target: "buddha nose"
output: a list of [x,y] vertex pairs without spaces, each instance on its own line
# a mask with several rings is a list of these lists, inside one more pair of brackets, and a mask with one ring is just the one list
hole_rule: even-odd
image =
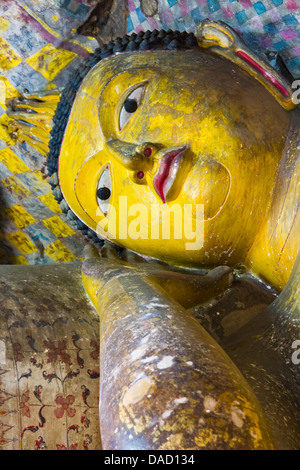
[[154,157],[159,148],[160,147],[156,144],[145,142],[141,144],[137,144],[126,142],[116,139],[110,139],[107,143],[108,148],[112,151],[115,159],[116,159],[126,168],[133,171],[143,172],[151,170],[154,161]]

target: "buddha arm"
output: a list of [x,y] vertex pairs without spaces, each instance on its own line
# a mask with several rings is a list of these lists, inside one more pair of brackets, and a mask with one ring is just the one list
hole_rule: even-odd
[[248,449],[272,449],[273,445],[265,420],[255,397],[240,373],[218,345],[190,315],[186,310],[164,293],[160,286],[147,277],[145,271],[114,260],[97,259],[89,256],[83,264],[82,271],[84,285],[98,311],[100,318],[100,426],[103,449],[117,450],[136,449],[142,450],[227,449],[233,448]]

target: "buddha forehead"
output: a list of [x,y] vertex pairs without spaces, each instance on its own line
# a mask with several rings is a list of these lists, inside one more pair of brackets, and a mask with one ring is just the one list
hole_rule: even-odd
[[[152,51],[120,54],[104,59],[91,70],[84,80],[77,95],[68,124],[74,126],[74,118],[79,125],[85,126],[87,119],[99,127],[100,140],[118,134],[118,116],[125,97],[136,87],[143,84],[147,87],[143,102],[143,116],[145,117],[150,114],[152,105],[163,104],[174,105],[175,92],[177,100],[182,100],[181,114],[188,113],[187,100],[196,94],[199,95],[205,88],[204,82],[211,83],[212,76],[223,61],[218,58],[214,58],[195,49],[195,51],[177,51],[173,53],[169,51]],[[163,116],[165,110],[160,109],[159,113]]]
[[[198,49],[182,51],[150,51],[118,54],[100,61],[86,76],[78,92],[69,118],[64,140],[68,142],[68,136],[72,135],[72,142],[75,148],[83,150],[76,152],[76,164],[77,170],[86,159],[100,150],[108,139],[117,138],[132,140],[141,140],[146,131],[153,132],[157,124],[153,120],[159,116],[166,124],[172,120],[173,127],[178,124],[188,133],[193,126],[192,120],[205,118],[208,113],[218,113],[235,122],[240,121],[247,122],[245,129],[251,127],[251,133],[269,141],[275,136],[274,126],[282,129],[285,113],[270,95],[251,77],[234,65],[221,58],[212,56]],[[142,108],[131,122],[129,133],[125,129],[121,132],[118,123],[119,115],[126,96],[136,87],[144,84],[146,88]],[[67,147],[63,144],[60,158],[70,157]],[[187,117],[183,126],[183,116]],[[242,135],[243,140],[248,136]],[[140,122],[136,126],[138,117]],[[152,127],[148,124],[152,121]]]
[[[253,79],[234,65],[222,58],[214,56],[199,49],[180,51],[152,51],[123,53],[108,57],[96,65],[86,76],[76,97],[75,107],[86,107],[94,105],[99,110],[104,107],[116,105],[118,100],[130,87],[142,82],[149,83],[148,93],[154,97],[158,92],[161,100],[172,98],[173,103],[175,97],[171,95],[174,90],[183,93],[187,91],[197,98],[205,99],[211,104],[220,95],[228,94],[234,101],[234,94],[245,85],[249,93],[257,91],[257,88],[262,88]],[[262,90],[263,94],[267,95],[266,91]],[[187,113],[188,109],[183,110]]]
[[160,75],[171,76],[176,79],[178,72],[181,78],[188,77],[191,72],[199,71],[199,69],[209,69],[213,70],[217,65],[224,62],[222,59],[210,55],[203,52],[199,49],[172,52],[170,51],[145,51],[121,53],[109,57],[99,62],[88,74],[84,80],[81,89],[97,95],[105,88],[114,77],[118,76],[119,82],[127,79],[130,75],[134,76],[139,74],[144,75],[153,71],[156,76]]

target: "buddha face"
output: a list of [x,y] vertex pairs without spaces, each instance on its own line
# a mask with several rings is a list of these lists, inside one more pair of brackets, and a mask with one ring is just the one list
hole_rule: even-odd
[[86,76],[76,97],[66,130],[59,158],[59,180],[64,197],[72,210],[83,222],[100,235],[132,250],[170,263],[191,266],[241,262],[252,245],[269,203],[289,121],[287,114],[260,84],[232,64],[199,51],[157,51],[119,54],[101,61]]

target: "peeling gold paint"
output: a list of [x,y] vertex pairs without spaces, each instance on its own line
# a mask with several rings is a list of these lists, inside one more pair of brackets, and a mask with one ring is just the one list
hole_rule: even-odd
[[198,448],[209,448],[211,445],[212,449],[215,445],[218,438],[218,437],[214,431],[215,430],[208,428],[204,428],[206,429],[201,429],[197,431],[197,435],[194,439],[196,444]]
[[124,406],[134,405],[135,404],[142,400],[148,393],[150,389],[153,384],[152,380],[148,378],[142,378],[135,383],[131,386],[128,389],[124,395],[122,401]]
[[176,449],[177,450],[184,450],[184,449],[181,445],[183,438],[183,433],[178,433],[174,434],[171,434],[168,438],[168,440],[159,446],[158,450],[172,450]]

